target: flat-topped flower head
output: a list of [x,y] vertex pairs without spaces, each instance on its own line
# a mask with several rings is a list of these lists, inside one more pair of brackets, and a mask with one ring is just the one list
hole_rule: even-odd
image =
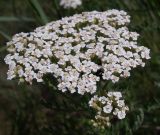
[[[94,108],[97,112],[96,117],[95,115],[96,121],[95,119],[94,123],[98,122],[98,124],[102,124],[102,125],[106,124],[108,125],[109,120],[110,120],[114,118],[123,119],[125,118],[126,114],[126,113],[129,109],[127,105],[126,107],[124,100],[123,101],[121,92],[107,92],[104,96],[100,96],[96,95],[90,99],[89,104],[90,107]],[[97,118],[107,118],[108,120],[106,123],[100,123],[99,119],[97,121]]]
[[[94,11],[92,12],[85,12],[81,14],[76,14],[70,17],[65,17],[60,20],[49,23],[44,26],[40,27],[29,33],[23,33],[17,34],[13,37],[11,41],[7,43],[9,54],[6,56],[5,61],[9,66],[8,75],[8,79],[18,78],[22,81],[25,81],[31,83],[35,80],[38,82],[43,82],[43,78],[45,74],[50,74],[57,78],[58,84],[58,89],[62,91],[62,92],[69,91],[72,93],[77,92],[82,95],[87,92],[92,94],[96,92],[97,88],[97,82],[101,81],[101,79],[106,80],[110,80],[114,83],[119,81],[120,78],[124,78],[130,76],[130,70],[138,66],[144,66],[146,60],[150,58],[149,54],[150,50],[146,47],[137,45],[137,39],[139,35],[135,32],[130,32],[127,27],[127,26],[130,21],[130,16],[128,16],[126,12],[117,10],[107,10],[109,11],[101,12]],[[121,96],[118,93],[114,96]]]
[[73,8],[74,9],[81,5],[82,3],[82,1],[80,0],[60,0],[60,5],[67,9],[69,8]]

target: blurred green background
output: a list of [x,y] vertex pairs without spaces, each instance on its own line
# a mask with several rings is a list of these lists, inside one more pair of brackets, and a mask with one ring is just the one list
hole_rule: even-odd
[[[160,135],[160,1],[158,0],[83,0],[83,5],[75,10],[72,9],[66,10],[59,6],[59,0],[0,0],[0,135],[81,135],[133,135]],[[71,96],[69,93],[63,94],[53,89],[51,84],[50,87],[39,85],[30,86],[23,84],[18,85],[18,81],[10,81],[6,80],[7,65],[6,67],[3,60],[6,54],[6,42],[10,40],[13,35],[19,32],[28,32],[39,26],[46,24],[47,22],[57,20],[65,16],[67,16],[84,11],[91,11],[93,10],[104,11],[108,9],[121,9],[126,11],[131,17],[131,23],[129,27],[133,31],[140,33],[139,43],[144,46],[146,46],[151,49],[151,57],[144,69],[140,68],[136,69],[132,72],[131,77],[121,81],[114,87],[117,89],[124,89],[125,98],[130,108],[130,112],[128,114],[126,119],[115,123],[111,128],[103,130],[93,128],[88,121],[94,116],[94,112],[87,106],[88,97],[82,97],[78,95]]]

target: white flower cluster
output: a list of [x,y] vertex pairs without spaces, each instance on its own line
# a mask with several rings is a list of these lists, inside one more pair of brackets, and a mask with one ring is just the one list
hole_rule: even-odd
[[[121,92],[109,92],[107,93],[105,94],[107,95],[101,96],[100,97],[96,95],[90,99],[92,100],[89,101],[89,105],[93,108],[97,110],[97,115],[95,117],[97,121],[96,123],[103,124],[101,125],[106,124],[107,124],[108,127],[110,124],[110,120],[114,118],[115,116],[119,119],[124,119],[126,115],[126,111],[127,111],[130,109],[125,105],[124,100],[120,99],[122,98],[122,96]],[[103,120],[104,122],[101,121]]]
[[74,9],[81,5],[82,3],[82,1],[80,0],[60,0],[60,5],[64,7],[66,9],[70,8],[74,8]]
[[130,32],[126,26],[130,21],[130,17],[123,11],[113,10],[109,10],[105,12],[99,12],[95,11],[91,12],[85,12],[81,14],[76,14],[70,17],[66,17],[59,20],[38,28],[33,32],[16,34],[10,42],[8,42],[8,49],[10,53],[5,57],[5,61],[9,66],[8,75],[8,79],[20,78],[20,81],[26,81],[30,83],[34,80],[38,82],[43,82],[43,76],[47,74],[51,74],[59,81],[58,89],[64,92],[68,90],[72,93],[77,92],[82,95],[86,92],[95,93],[97,89],[97,83],[101,78],[105,80],[112,80],[112,82],[117,82],[120,77],[125,77],[130,76],[130,70],[138,65],[143,66],[145,65],[144,61],[150,58],[149,54],[150,50],[146,47],[137,45],[137,40],[138,34],[135,32]]

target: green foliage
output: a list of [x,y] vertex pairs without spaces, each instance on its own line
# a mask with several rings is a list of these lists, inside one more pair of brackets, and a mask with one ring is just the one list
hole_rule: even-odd
[[[58,5],[59,1],[57,0],[7,0],[9,1],[2,0],[0,2],[0,58],[0,107],[0,134],[9,135],[31,135],[35,134],[46,135],[111,135],[158,135],[160,132],[160,74],[160,10],[160,4],[159,0],[105,0],[83,0],[84,5],[75,10],[71,9],[64,9]],[[6,53],[5,49],[6,49],[5,43],[10,39],[13,34],[24,31],[25,32],[31,31],[38,26],[46,23],[50,20],[55,20],[84,11],[90,11],[94,10],[103,11],[112,8],[126,10],[130,16],[131,14],[131,23],[129,27],[134,31],[134,30],[140,33],[139,43],[144,46],[146,46],[151,49],[151,59],[147,64],[145,68],[136,69],[131,73],[131,77],[122,80],[114,86],[110,83],[106,83],[103,89],[117,89],[123,92],[130,110],[125,120],[117,121],[109,128],[103,129],[99,129],[92,126],[91,125],[89,120],[94,117],[94,110],[88,107],[88,101],[91,95],[81,96],[76,94],[72,95],[69,93],[62,93],[56,89],[56,82],[54,78],[50,81],[50,76],[46,76],[45,84],[29,86],[27,84],[23,84],[17,86],[18,82],[14,81],[6,81],[6,74],[7,68],[4,63],[3,59]]]
[[29,22],[30,21],[34,21],[34,19],[24,17],[18,18],[19,17],[9,16],[10,17],[6,16],[1,16],[0,18],[0,22],[7,22],[20,21],[25,21]]

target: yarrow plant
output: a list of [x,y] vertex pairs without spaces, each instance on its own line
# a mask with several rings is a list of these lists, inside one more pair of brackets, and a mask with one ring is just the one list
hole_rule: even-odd
[[[58,84],[58,89],[63,92],[68,91],[72,93],[76,92],[82,95],[86,93],[96,94],[97,90],[97,84],[98,82],[110,80],[114,83],[118,82],[120,78],[125,78],[130,76],[130,70],[139,66],[145,67],[145,60],[150,59],[149,55],[150,51],[149,49],[143,46],[137,46],[137,39],[139,34],[135,32],[130,32],[127,27],[130,21],[130,15],[129,17],[125,11],[109,10],[104,12],[99,12],[95,11],[91,12],[85,12],[81,14],[76,14],[70,17],[65,17],[60,20],[52,22],[44,26],[37,28],[33,32],[16,34],[11,41],[7,43],[9,54],[5,57],[5,61],[9,66],[8,75],[8,79],[18,78],[21,82],[25,81],[31,84],[34,80],[38,82],[43,82],[45,74],[50,74],[57,78]],[[125,105],[123,100],[119,100],[122,94],[118,92],[108,92],[106,96],[104,95],[95,96],[90,102],[90,106],[94,108],[92,104],[93,100],[98,106],[97,101],[104,105],[103,108],[99,107],[104,114],[110,114],[105,116],[109,122],[110,115],[114,115],[121,119],[125,118],[125,112],[129,109]],[[106,100],[104,104],[99,99]],[[98,117],[102,115],[98,110]],[[115,102],[115,105],[111,104]],[[118,94],[120,97],[117,97]]]
[[76,8],[82,4],[82,1],[80,0],[60,0],[60,5],[62,6],[66,9],[71,8],[75,9]]

